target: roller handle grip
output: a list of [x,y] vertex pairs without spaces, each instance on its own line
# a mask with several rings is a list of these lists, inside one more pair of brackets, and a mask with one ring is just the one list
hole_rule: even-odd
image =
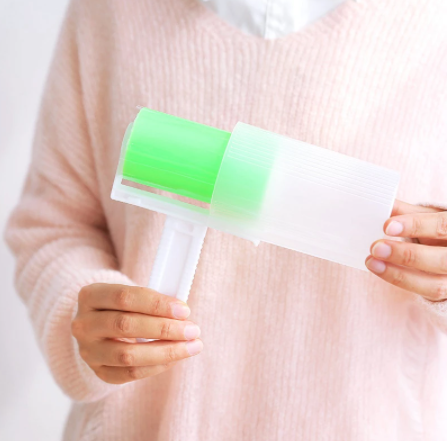
[[204,225],[194,223],[167,216],[152,271],[148,287],[163,294],[175,297],[187,303],[189,293],[193,280],[207,229]]

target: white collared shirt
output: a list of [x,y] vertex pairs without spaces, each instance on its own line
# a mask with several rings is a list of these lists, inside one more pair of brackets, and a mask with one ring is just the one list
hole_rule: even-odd
[[224,20],[246,33],[262,37],[266,39],[275,39],[291,33],[296,32],[329,12],[342,3],[350,0],[200,0],[210,9],[217,14]]

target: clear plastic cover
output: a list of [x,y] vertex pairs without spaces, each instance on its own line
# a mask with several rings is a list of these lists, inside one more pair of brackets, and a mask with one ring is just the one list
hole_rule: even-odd
[[399,176],[397,172],[338,153],[279,135],[242,123],[238,123],[230,139],[217,179],[210,209],[211,216],[228,222],[232,221],[263,241],[364,270],[364,262],[369,253],[370,244],[383,236],[382,226],[391,213],[399,182]]
[[217,229],[250,240],[256,244],[263,241],[360,269],[365,269],[364,261],[369,254],[370,244],[383,236],[382,226],[391,213],[399,182],[399,174],[391,170],[325,149],[279,135],[239,122],[231,135],[216,181],[209,210],[123,184],[123,166],[131,125],[125,136],[112,192],[113,199],[163,213],[176,218]]

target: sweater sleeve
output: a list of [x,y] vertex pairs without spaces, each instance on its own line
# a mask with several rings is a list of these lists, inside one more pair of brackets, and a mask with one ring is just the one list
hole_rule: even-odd
[[96,282],[128,284],[132,283],[126,276],[118,271],[117,262],[99,197],[93,157],[83,105],[76,39],[77,25],[76,10],[77,4],[73,1],[69,7],[58,42],[44,94],[34,141],[32,161],[20,202],[12,214],[5,233],[6,239],[17,259],[16,278],[16,287],[28,309],[38,341],[55,379],[60,386],[72,399],[82,401],[94,401],[100,399],[117,388],[100,380],[79,356],[76,340],[71,336],[71,322],[77,308],[77,296],[81,287]]
[[[440,329],[445,333],[447,329],[447,300],[435,302],[428,300],[421,296],[417,296],[417,300],[428,313],[433,324],[434,324]],[[416,204],[426,207],[433,208],[437,210],[446,211],[447,207],[446,203],[438,202],[425,202]]]
[[417,296],[417,302],[428,312],[431,322],[437,327],[444,332],[446,332],[447,326],[446,319],[447,321],[447,300],[443,301],[435,302],[428,300],[421,296]]

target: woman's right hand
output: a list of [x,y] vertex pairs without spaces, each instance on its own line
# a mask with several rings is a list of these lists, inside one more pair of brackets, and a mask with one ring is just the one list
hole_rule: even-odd
[[[184,320],[190,315],[190,310],[186,304],[172,297],[167,296],[146,288],[122,285],[102,284],[92,284],[81,289],[78,298],[78,312],[72,323],[72,333],[78,342],[80,355],[100,379],[108,383],[120,384],[156,375],[168,369],[178,361],[200,353],[204,344],[199,340],[200,328],[192,322]],[[158,339],[156,341],[137,343],[135,338]]]

